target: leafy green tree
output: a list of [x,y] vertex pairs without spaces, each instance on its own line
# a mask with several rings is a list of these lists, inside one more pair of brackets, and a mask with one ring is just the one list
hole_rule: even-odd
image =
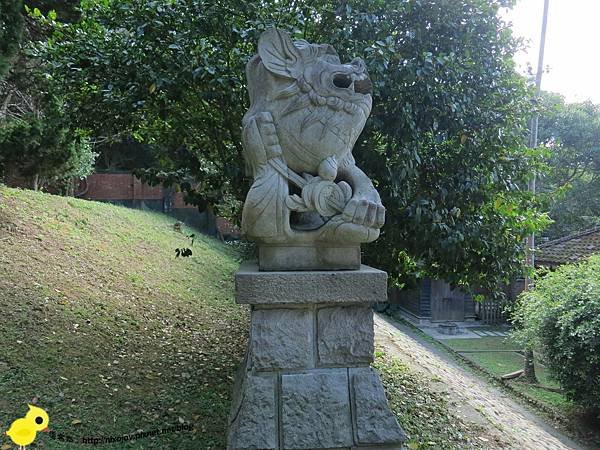
[[60,116],[48,115],[41,117],[31,114],[0,123],[0,179],[9,175],[30,179],[33,188],[37,190],[50,183],[57,185],[73,177],[83,177],[92,172],[95,156],[88,138],[82,135],[71,136],[69,128],[62,123]]
[[541,181],[541,189],[551,196],[550,215],[554,221],[545,234],[554,239],[586,228],[600,225],[600,106],[589,101],[580,103],[566,103],[563,97],[557,94],[545,93],[542,99],[542,113],[539,126],[540,142],[548,148],[549,152],[548,164],[550,169]]
[[549,214],[554,222],[550,225],[544,235],[551,239],[562,237],[579,231],[589,229],[600,226],[600,177],[590,173],[584,173],[579,177],[570,182],[567,189],[555,196],[551,206]]
[[53,16],[55,15],[57,20],[64,22],[74,22],[78,20],[80,16],[80,0],[27,0],[25,3],[30,10],[38,9],[44,15],[50,14]]
[[23,4],[22,0],[0,0],[0,80],[4,77],[10,68],[12,60],[19,50],[19,46],[23,33],[24,19],[22,15],[23,8]]
[[499,282],[522,270],[524,236],[544,223],[534,198],[521,188],[539,156],[523,147],[531,96],[523,79],[515,73],[512,57],[518,45],[496,12],[507,2],[482,0],[322,1],[317,6],[295,1],[266,2],[178,0],[171,1],[84,1],[81,21],[67,26],[46,20],[55,33],[32,53],[42,62],[49,89],[62,94],[78,127],[89,130],[98,142],[111,142],[129,136],[154,147],[159,165],[147,169],[146,176],[157,181],[180,184],[198,204],[218,207],[221,214],[235,214],[250,183],[243,172],[240,124],[248,103],[245,87],[244,65],[254,52],[259,33],[273,25],[289,30],[294,36],[314,42],[331,42],[343,58],[364,57],[374,84],[374,110],[354,153],[360,165],[375,180],[389,214],[380,239],[367,248],[367,261],[387,269],[394,277],[424,273],[459,284],[470,282],[494,291]]
[[[31,180],[31,186],[35,189],[50,185],[56,190],[61,188],[73,178],[79,178],[91,173],[96,155],[86,134],[70,122],[64,113],[61,102],[55,92],[45,92],[39,87],[47,85],[35,78],[40,74],[36,69],[36,65],[26,52],[19,51],[19,40],[24,48],[29,43],[47,39],[46,30],[33,19],[43,17],[42,11],[46,12],[53,20],[74,19],[79,2],[71,0],[55,1],[31,1],[24,7],[22,1],[0,1],[0,55],[10,53],[11,57],[4,60],[0,57],[0,64],[10,61],[12,65],[5,64],[6,76],[0,85],[0,180],[9,177],[25,178]],[[56,11],[61,14],[60,19]]]
[[515,335],[523,344],[539,350],[553,378],[557,380],[568,397],[595,412],[600,414],[600,387],[597,376],[600,372],[600,255],[595,255],[578,264],[565,265],[537,280],[534,289],[521,294],[516,310],[516,320],[520,326]]

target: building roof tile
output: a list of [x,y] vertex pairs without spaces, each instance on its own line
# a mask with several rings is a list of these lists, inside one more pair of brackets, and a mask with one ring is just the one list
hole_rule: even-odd
[[600,253],[600,226],[580,232],[544,243],[538,246],[536,253],[536,266],[555,266],[567,263],[576,262],[593,254]]

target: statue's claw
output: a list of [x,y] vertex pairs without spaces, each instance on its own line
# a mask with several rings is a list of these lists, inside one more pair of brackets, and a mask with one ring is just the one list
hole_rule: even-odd
[[321,227],[320,231],[319,240],[324,240],[342,243],[346,242],[365,243],[371,242],[375,240],[379,237],[380,232],[380,228],[371,227],[345,220],[342,215],[339,215],[334,217]]
[[385,207],[378,201],[373,201],[366,199],[358,199],[354,198],[349,201],[344,210],[341,217],[344,221],[369,228],[374,228],[378,229],[382,227],[385,221]]

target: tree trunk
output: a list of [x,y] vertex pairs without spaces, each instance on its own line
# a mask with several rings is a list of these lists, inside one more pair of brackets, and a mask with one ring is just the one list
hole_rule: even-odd
[[534,360],[534,354],[532,349],[526,348],[524,354],[524,368],[522,377],[526,381],[532,383],[538,383],[535,371]]
[[34,191],[38,191],[39,185],[39,176],[40,175],[36,174],[33,179],[33,189]]

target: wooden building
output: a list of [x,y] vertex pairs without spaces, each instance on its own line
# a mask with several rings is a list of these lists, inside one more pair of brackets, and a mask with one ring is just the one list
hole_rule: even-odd
[[390,293],[389,300],[390,304],[398,308],[413,321],[420,324],[430,322],[458,321],[458,322],[475,320],[475,302],[470,295],[458,289],[453,289],[446,281],[426,278],[421,280],[417,289],[407,290],[397,290]]

